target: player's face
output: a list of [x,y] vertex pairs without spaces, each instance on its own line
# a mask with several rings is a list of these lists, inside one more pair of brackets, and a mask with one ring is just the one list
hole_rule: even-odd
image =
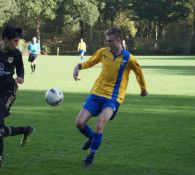
[[107,43],[111,50],[115,50],[119,48],[121,48],[122,43],[121,45],[121,39],[117,37],[114,35],[106,35],[106,39]]
[[13,50],[18,46],[19,40],[21,38],[17,37],[16,38],[10,39],[5,39],[5,47],[9,50]]
[[36,41],[36,37],[33,37],[32,40],[33,43],[36,43],[37,39]]

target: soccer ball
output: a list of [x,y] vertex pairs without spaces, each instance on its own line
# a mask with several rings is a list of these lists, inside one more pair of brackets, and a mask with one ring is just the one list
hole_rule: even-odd
[[45,94],[45,99],[47,103],[48,104],[52,106],[56,106],[62,103],[63,103],[64,99],[64,97],[63,92],[56,88],[51,88],[47,90]]

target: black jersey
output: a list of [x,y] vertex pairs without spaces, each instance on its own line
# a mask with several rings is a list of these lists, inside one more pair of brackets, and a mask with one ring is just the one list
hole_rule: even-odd
[[13,90],[15,82],[13,79],[13,75],[14,75],[16,69],[17,78],[18,77],[24,78],[24,68],[23,63],[22,56],[21,52],[17,49],[7,52],[4,52],[0,51],[0,91],[2,91]]

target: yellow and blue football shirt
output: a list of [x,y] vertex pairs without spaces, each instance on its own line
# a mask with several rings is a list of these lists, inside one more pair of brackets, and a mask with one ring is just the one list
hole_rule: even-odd
[[78,46],[78,50],[81,50],[86,51],[86,46],[85,42],[79,42]]
[[93,55],[85,62],[81,63],[81,69],[86,69],[91,67],[99,63],[103,64],[102,65],[102,70],[91,91],[91,93],[96,95],[105,97],[111,99],[117,100],[120,104],[124,101],[126,90],[128,84],[130,71],[132,70],[135,74],[139,85],[142,91],[146,89],[146,85],[141,67],[140,66],[133,55],[128,52],[130,51],[124,50],[123,50],[121,55],[120,55],[115,58],[112,53],[111,54],[110,48],[102,48],[98,50],[97,50],[94,55]]

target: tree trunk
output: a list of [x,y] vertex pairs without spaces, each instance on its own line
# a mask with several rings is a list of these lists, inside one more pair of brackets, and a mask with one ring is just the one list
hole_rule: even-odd
[[192,11],[193,21],[193,36],[195,33],[195,4],[194,0],[191,0]]
[[195,9],[194,7],[193,14],[193,34],[195,34]]
[[148,22],[148,39],[151,39],[152,37],[151,35],[152,31],[151,33],[152,27],[152,21],[150,19]]
[[40,17],[37,17],[36,20],[36,33],[38,42],[40,43],[40,38],[41,40],[40,35]]
[[83,38],[84,36],[84,24],[82,20],[80,20],[79,24],[80,22],[80,38]]
[[99,37],[98,47],[102,47],[100,46],[104,45],[104,34],[103,36],[104,31],[103,26],[103,21],[102,23],[103,19],[102,21],[101,16],[100,14],[98,21],[99,25],[98,24],[99,28],[98,27],[99,31],[99,35],[98,39]]
[[154,47],[157,48],[158,36],[158,24],[156,19],[155,24],[155,38]]
[[162,32],[162,36],[163,42],[165,39],[165,33],[166,35],[165,27],[163,27]]
[[114,19],[112,14],[111,19],[111,27],[115,26],[114,25]]
[[89,52],[91,55],[94,51],[93,44],[94,46],[93,41],[93,28],[91,24],[90,29],[90,43]]

